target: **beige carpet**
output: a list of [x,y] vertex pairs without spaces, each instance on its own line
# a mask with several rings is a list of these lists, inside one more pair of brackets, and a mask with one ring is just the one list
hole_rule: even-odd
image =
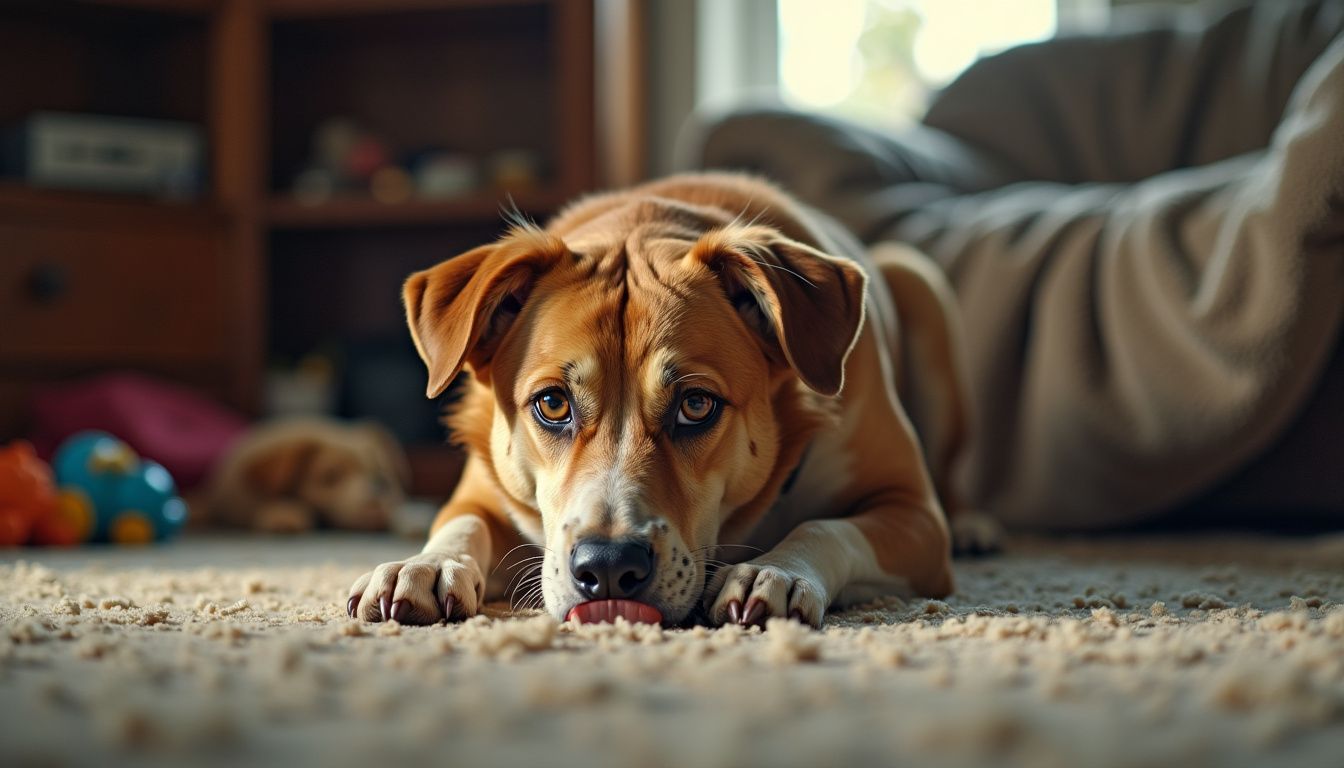
[[93,765],[391,764],[411,760],[457,765],[554,766],[1022,765],[1027,766],[1339,766],[1344,764],[1344,577],[1344,539],[1113,539],[1100,542],[1017,541],[1008,557],[959,564],[960,593],[946,602],[892,600],[833,616],[819,634],[781,623],[764,632],[558,626],[546,617],[480,618],[462,626],[418,628],[354,624],[343,615],[342,592],[361,570],[414,548],[396,540],[328,535],[301,540],[196,539],[150,550],[10,551],[0,557],[0,765]]

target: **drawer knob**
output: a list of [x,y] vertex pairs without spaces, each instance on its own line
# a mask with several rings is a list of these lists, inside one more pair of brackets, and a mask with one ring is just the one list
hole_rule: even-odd
[[30,296],[39,303],[47,304],[55,302],[65,295],[69,289],[69,276],[65,267],[57,264],[42,264],[35,267],[29,275],[28,286]]

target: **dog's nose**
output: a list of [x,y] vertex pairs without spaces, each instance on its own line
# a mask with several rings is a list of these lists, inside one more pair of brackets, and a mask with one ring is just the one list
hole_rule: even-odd
[[621,599],[633,597],[649,583],[653,574],[653,552],[648,544],[635,541],[615,541],[604,539],[584,539],[575,544],[571,553],[570,568],[574,583],[582,594],[592,599]]

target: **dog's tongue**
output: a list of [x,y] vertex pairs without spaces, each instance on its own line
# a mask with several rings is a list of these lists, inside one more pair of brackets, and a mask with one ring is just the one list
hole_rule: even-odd
[[656,624],[661,623],[662,617],[658,610],[646,604],[629,600],[612,599],[586,602],[573,607],[566,618],[582,624],[591,623],[613,622],[616,618],[621,617],[632,623],[643,623]]

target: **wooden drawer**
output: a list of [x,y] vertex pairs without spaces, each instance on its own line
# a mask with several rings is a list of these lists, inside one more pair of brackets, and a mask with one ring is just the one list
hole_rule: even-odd
[[83,228],[76,223],[56,227],[39,220],[30,224],[0,217],[0,362],[7,364],[111,364],[200,362],[218,360],[226,353],[226,277],[217,228],[210,226],[135,227],[112,224]]

